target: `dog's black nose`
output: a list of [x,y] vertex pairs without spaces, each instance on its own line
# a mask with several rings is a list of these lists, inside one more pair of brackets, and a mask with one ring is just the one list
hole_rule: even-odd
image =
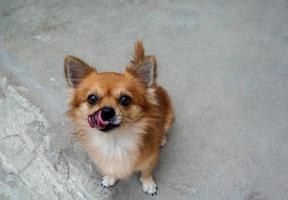
[[101,116],[102,120],[107,121],[109,121],[111,118],[115,116],[115,110],[111,107],[103,107],[102,109]]

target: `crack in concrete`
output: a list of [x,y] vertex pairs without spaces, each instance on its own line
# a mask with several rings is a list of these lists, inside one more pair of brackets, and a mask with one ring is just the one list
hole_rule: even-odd
[[23,167],[23,168],[19,170],[18,174],[20,175],[26,171],[27,169],[33,162],[37,157],[39,153],[38,151],[37,153],[38,150],[41,146],[41,144],[40,144],[32,151],[33,155],[32,159],[27,163],[27,165]]
[[0,140],[4,140],[14,137],[18,137],[19,138],[24,142],[25,142],[22,137],[18,134],[14,134],[12,135],[8,135],[1,138],[0,139]]
[[70,179],[70,167],[69,163],[66,158],[63,154],[64,153],[64,149],[61,149],[58,154],[57,160],[56,161],[53,166],[56,171],[58,171],[57,163],[59,162],[60,163],[62,161],[64,161],[65,166],[67,167],[66,182]]

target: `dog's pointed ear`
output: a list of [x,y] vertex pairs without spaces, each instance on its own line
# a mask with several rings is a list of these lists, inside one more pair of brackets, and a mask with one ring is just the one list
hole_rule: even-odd
[[156,59],[154,56],[145,56],[145,51],[142,42],[138,41],[135,43],[134,56],[134,60],[132,60],[130,65],[127,67],[126,71],[130,73],[140,80],[146,87],[150,87],[154,85],[156,82],[156,70],[157,66]]
[[66,79],[67,82],[70,87],[76,88],[77,86],[84,77],[90,72],[94,70],[94,71],[96,70],[90,67],[90,66],[80,59],[69,55],[65,57],[64,62],[64,71]]

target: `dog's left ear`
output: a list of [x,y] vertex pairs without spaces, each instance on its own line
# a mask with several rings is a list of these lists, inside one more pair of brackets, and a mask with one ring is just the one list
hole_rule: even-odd
[[156,82],[156,70],[157,66],[156,59],[154,56],[145,56],[145,53],[144,48],[142,42],[138,41],[135,44],[134,56],[134,60],[132,60],[130,65],[127,67],[126,71],[130,73],[140,80],[146,87],[150,87],[154,85]]

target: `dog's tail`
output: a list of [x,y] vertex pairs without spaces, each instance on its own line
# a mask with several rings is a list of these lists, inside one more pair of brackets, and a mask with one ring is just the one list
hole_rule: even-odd
[[157,66],[156,57],[153,55],[145,55],[145,51],[143,43],[139,40],[138,39],[135,43],[134,50],[133,60],[131,60],[131,63],[136,65],[142,65],[146,63],[152,63],[153,66],[154,64],[155,71]]
[[145,58],[145,52],[144,47],[142,42],[138,40],[138,41],[135,42],[134,53],[134,57],[133,55],[134,61],[133,59],[132,63],[137,64],[142,64],[144,62]]
[[157,71],[157,66],[156,59],[154,55],[145,55],[145,52],[144,47],[142,42],[138,40],[135,43],[134,51],[133,60],[132,59],[130,66],[129,64],[126,70],[130,73],[135,75],[141,79],[142,77],[142,80],[145,84],[150,86],[156,83]]

